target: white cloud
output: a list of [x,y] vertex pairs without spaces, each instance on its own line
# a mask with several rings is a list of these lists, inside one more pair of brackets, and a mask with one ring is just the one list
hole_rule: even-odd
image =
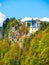
[[36,17],[34,18],[26,17],[20,20],[23,22],[24,21],[30,20],[34,19],[33,20],[39,19],[38,20],[42,21],[46,21],[49,22],[49,18],[45,17],[41,18]]
[[5,19],[5,15],[4,14],[0,12],[0,26],[2,26],[3,22]]
[[32,20],[32,18],[28,17],[26,17],[20,20],[23,21]]
[[32,20],[40,19],[38,17],[34,18],[26,17],[20,20],[23,21],[31,20],[34,19]]
[[49,22],[49,18],[45,17],[40,19],[41,21],[45,21]]
[[35,17],[37,18],[33,18],[33,20],[39,19],[41,21],[45,21],[49,22],[49,18],[45,17],[41,18]]
[[40,19],[37,17],[35,18],[33,18],[33,20]]
[[41,21],[45,21],[49,22],[49,18],[45,17],[41,18],[35,17],[37,18],[33,18],[33,20],[36,20],[37,19]]

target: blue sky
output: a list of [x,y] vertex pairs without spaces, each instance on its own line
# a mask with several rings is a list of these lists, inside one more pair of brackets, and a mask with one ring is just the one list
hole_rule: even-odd
[[2,12],[6,17],[10,17],[23,18],[27,16],[28,17],[39,17],[40,18],[45,17],[49,17],[49,0],[0,0],[0,12]]

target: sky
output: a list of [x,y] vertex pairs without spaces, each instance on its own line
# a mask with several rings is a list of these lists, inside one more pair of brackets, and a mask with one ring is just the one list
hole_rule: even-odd
[[0,12],[2,12],[6,17],[7,18],[14,17],[20,19],[18,18],[31,17],[39,17],[40,18],[45,17],[49,17],[49,0],[0,0]]

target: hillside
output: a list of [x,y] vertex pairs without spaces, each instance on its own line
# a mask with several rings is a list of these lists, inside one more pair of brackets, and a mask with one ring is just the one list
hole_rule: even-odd
[[[20,22],[20,20],[16,20],[15,18],[12,19],[8,20],[10,19],[5,19],[7,20],[3,22],[6,22],[2,25],[4,26],[3,31],[4,35],[4,39],[0,40],[0,65],[49,65],[49,23],[45,23],[47,24],[44,23],[45,24],[42,23],[41,22],[42,25],[38,31],[34,33],[30,33],[32,34],[28,37],[27,35],[29,31],[29,29],[25,24],[24,22],[23,26]],[[10,30],[14,29],[12,28],[16,26],[17,25],[16,29],[17,33],[17,35],[18,36],[14,37],[12,35],[15,33]],[[12,37],[11,41],[9,37],[9,34],[11,35],[10,37]],[[19,46],[19,45],[21,41],[22,47]],[[12,41],[14,42],[11,42]]]
[[0,27],[0,39],[2,39],[2,27]]

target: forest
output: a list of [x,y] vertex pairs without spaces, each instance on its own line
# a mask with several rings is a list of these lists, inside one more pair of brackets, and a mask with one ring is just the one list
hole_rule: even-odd
[[[21,21],[14,18],[9,18],[11,19],[7,18],[3,23],[3,34],[2,32],[3,36],[3,38],[4,39],[0,40],[0,65],[49,65],[49,22],[43,22],[41,21],[39,30],[34,33],[31,33],[31,34],[28,38],[27,35],[29,31],[29,29],[24,22],[22,25]],[[12,27],[15,27],[16,25],[17,38],[12,31]],[[20,46],[20,41],[22,46],[21,48]],[[12,38],[13,39],[10,38],[11,36]]]

